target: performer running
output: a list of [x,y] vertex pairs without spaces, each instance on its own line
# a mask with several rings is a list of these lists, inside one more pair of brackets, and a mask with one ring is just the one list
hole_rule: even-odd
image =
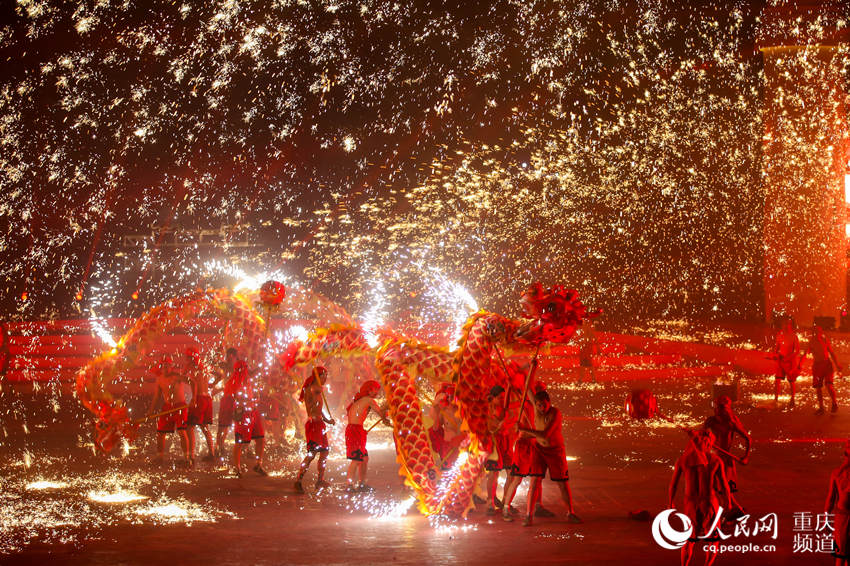
[[188,384],[173,367],[173,360],[165,354],[161,359],[158,367],[154,370],[156,374],[156,390],[147,415],[153,415],[158,401],[162,399],[161,415],[157,422],[157,456],[154,462],[163,464],[166,445],[166,435],[176,430],[180,438],[183,451],[187,466],[191,467],[193,463],[189,450],[189,443],[186,428],[187,410],[186,395],[188,391]]
[[833,535],[835,546],[835,566],[846,566],[850,561],[850,510],[850,440],[846,440],[844,447],[844,460],[841,465],[832,472],[830,479],[830,485],[825,507],[826,514],[834,513],[834,528]]
[[775,404],[778,404],[778,398],[783,380],[787,380],[790,385],[790,399],[789,408],[795,408],[795,383],[800,371],[800,346],[793,319],[789,317],[784,320],[781,330],[777,334],[774,352],[777,363],[775,378]]
[[209,452],[202,460],[211,462],[215,456],[215,448],[209,426],[213,423],[212,410],[212,400],[209,390],[208,376],[198,350],[190,347],[185,351],[185,373],[192,387],[192,401],[188,409],[187,426],[187,432],[189,443],[189,453],[194,459],[196,442],[195,427],[200,427],[201,431],[205,438]]
[[327,376],[327,372],[324,367],[318,366],[305,381],[298,399],[304,403],[308,418],[305,424],[305,436],[307,443],[307,454],[303,460],[294,486],[297,492],[304,493],[302,481],[305,474],[314,458],[318,454],[316,489],[322,489],[329,485],[324,479],[326,464],[329,448],[325,424],[336,425],[336,420],[324,416],[323,409],[324,403],[322,393],[323,384]]
[[[224,455],[223,451],[226,434],[229,428],[233,425],[234,403],[234,386],[230,379],[224,382],[223,395],[220,402],[218,414],[217,436],[215,445],[220,458]],[[227,378],[232,378],[235,365],[239,358],[237,349],[232,347],[227,349],[224,362],[219,365],[219,377],[212,383],[214,389],[219,382]]]
[[715,488],[719,486],[723,492],[726,508],[731,508],[731,496],[722,461],[712,450],[715,439],[713,434],[709,429],[693,435],[684,452],[676,462],[669,489],[668,508],[675,509],[675,497],[680,479],[684,476],[685,481],[684,498],[684,514],[688,516],[694,528],[693,535],[682,547],[681,558],[681,566],[688,566],[692,558],[695,542],[702,541],[706,543],[706,566],[713,564],[718,551],[716,538],[697,538],[708,536],[720,507],[720,501]]
[[503,387],[495,385],[488,395],[488,416],[487,425],[493,444],[493,448],[485,464],[485,469],[487,473],[486,482],[488,501],[487,515],[495,515],[503,505],[496,495],[499,475],[502,470],[508,471],[508,480],[512,462],[512,450],[515,439],[512,431],[505,421],[507,416],[506,394]]
[[242,444],[249,444],[253,440],[255,444],[256,463],[252,470],[263,477],[268,475],[262,466],[265,442],[264,438],[265,434],[263,419],[258,406],[255,384],[245,361],[239,359],[234,366],[234,373],[229,381],[233,386],[234,410],[233,414],[235,439],[233,454],[235,473],[238,478],[242,475],[241,460]]
[[536,440],[536,448],[539,453],[541,462],[540,473],[533,476],[531,485],[529,489],[530,493],[527,509],[527,516],[523,522],[523,526],[530,526],[536,503],[541,500],[542,490],[542,480],[548,468],[550,480],[558,485],[561,497],[568,510],[568,521],[574,523],[580,523],[581,519],[574,513],[571,491],[569,484],[569,475],[562,429],[562,416],[560,410],[552,406],[548,392],[544,389],[535,393],[534,398],[535,413],[533,428],[520,426],[520,432],[531,434]]
[[348,468],[347,478],[348,482],[348,491],[375,491],[365,483],[369,458],[366,446],[367,440],[367,432],[364,428],[363,424],[370,410],[375,412],[386,425],[390,424],[386,417],[386,412],[377,405],[376,398],[381,392],[381,385],[375,380],[368,380],[361,385],[360,389],[346,409],[348,420],[348,424],[345,431],[346,450],[347,458],[351,461]]
[[840,372],[842,368],[838,362],[830,341],[820,326],[816,325],[812,327],[808,344],[806,351],[803,355],[803,360],[810,351],[813,357],[812,372],[813,381],[812,385],[816,390],[818,408],[815,414],[820,415],[824,414],[823,389],[825,385],[832,401],[831,410],[832,414],[838,411],[838,406],[833,381],[834,368]]
[[[741,435],[745,443],[745,453],[741,460],[742,465],[748,463],[752,440],[739,418],[733,410],[731,397],[724,395],[719,395],[715,401],[715,415],[710,417],[705,421],[703,429],[711,431],[715,435],[717,447],[727,452],[731,450],[735,434]],[[729,491],[733,494],[738,491],[736,463],[732,457],[722,452],[717,453],[724,466],[724,470],[729,486]],[[734,502],[737,509],[742,510],[739,504]]]

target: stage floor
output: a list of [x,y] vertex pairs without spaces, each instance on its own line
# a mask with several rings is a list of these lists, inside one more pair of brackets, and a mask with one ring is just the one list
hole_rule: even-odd
[[[409,491],[401,484],[388,431],[372,433],[370,482],[377,490],[369,497],[344,492],[344,455],[338,434],[327,474],[334,488],[322,494],[313,493],[314,468],[307,477],[308,494],[295,494],[292,483],[300,454],[293,448],[272,450],[267,460],[268,479],[249,473],[237,480],[225,469],[202,463],[194,470],[155,467],[148,462],[155,448],[152,424],[129,455],[105,460],[92,454],[84,414],[73,399],[43,389],[35,394],[3,391],[5,413],[0,442],[0,562],[19,564],[201,564],[563,564],[678,564],[679,552],[660,548],[653,540],[650,523],[629,519],[629,511],[648,510],[652,517],[666,508],[667,490],[673,464],[688,441],[684,433],[668,423],[629,421],[622,406],[631,388],[648,387],[658,396],[661,409],[682,425],[698,426],[710,413],[711,380],[700,378],[598,385],[580,384],[544,374],[556,403],[563,411],[575,507],[585,524],[568,524],[554,484],[544,481],[544,503],[559,515],[526,528],[474,510],[466,521],[438,529],[410,506]],[[816,516],[823,511],[830,470],[841,464],[843,435],[850,424],[850,382],[838,379],[840,412],[816,417],[810,379],[802,380],[795,410],[772,406],[772,377],[744,380],[738,413],[755,438],[750,464],[739,471],[739,500],[751,515],[751,522],[775,512],[779,531],[775,540],[768,535],[731,537],[725,544],[773,544],[775,552],[725,552],[716,564],[832,564],[829,554],[817,551]],[[522,488],[514,504],[523,509],[526,491]],[[692,563],[703,563],[699,552]]]

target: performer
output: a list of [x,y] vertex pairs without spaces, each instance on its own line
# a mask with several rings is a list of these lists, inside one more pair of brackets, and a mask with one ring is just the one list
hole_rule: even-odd
[[850,440],[846,440],[844,447],[844,460],[841,465],[833,471],[830,477],[830,485],[825,507],[825,513],[835,513],[833,535],[835,546],[835,566],[847,566],[850,561],[850,546],[848,542],[850,538]]
[[428,432],[433,450],[440,456],[443,469],[448,469],[456,459],[461,445],[467,436],[461,430],[461,422],[456,412],[454,404],[455,386],[450,383],[442,383],[430,408],[430,414],[433,424]]
[[833,381],[834,368],[840,372],[842,368],[838,362],[830,341],[820,326],[816,325],[812,327],[806,351],[803,355],[803,360],[810,351],[813,357],[812,372],[813,381],[812,385],[816,390],[818,408],[815,414],[820,415],[824,414],[823,389],[825,385],[832,401],[831,412],[835,413],[838,409]]
[[493,444],[493,448],[485,464],[485,469],[487,473],[486,482],[488,501],[487,515],[495,515],[503,505],[496,495],[499,474],[504,469],[508,474],[508,479],[512,463],[512,451],[515,440],[511,427],[506,424],[507,410],[505,399],[505,391],[501,386],[497,385],[492,388],[488,395],[488,416],[487,425]]
[[375,412],[386,425],[390,424],[386,417],[386,411],[379,407],[375,398],[380,394],[381,388],[380,384],[374,380],[368,380],[361,385],[360,389],[346,409],[348,420],[348,424],[345,431],[346,450],[347,458],[351,461],[348,468],[347,478],[348,482],[348,491],[375,491],[365,483],[369,458],[366,446],[367,440],[367,432],[364,428],[363,424],[370,410]]
[[[228,429],[233,425],[234,399],[234,386],[229,378],[224,384],[223,391],[223,395],[220,402],[218,414],[217,436],[215,445],[219,456],[223,455],[224,443]],[[213,388],[227,377],[232,377],[235,365],[239,358],[237,349],[232,347],[227,349],[224,362],[219,365],[219,376],[213,383]]]
[[[752,440],[739,418],[732,409],[732,402],[730,397],[726,395],[719,395],[715,401],[715,415],[710,417],[705,421],[703,429],[711,431],[715,436],[717,446],[727,452],[731,450],[735,434],[741,435],[745,443],[745,453],[741,460],[742,465],[748,463]],[[719,452],[718,456],[723,464],[730,491],[733,495],[737,490],[737,473],[735,460],[727,454]],[[735,508],[742,510],[740,506],[735,501]]]
[[781,330],[777,333],[774,352],[777,363],[775,378],[775,404],[778,404],[778,398],[783,380],[787,380],[790,385],[790,392],[791,396],[789,408],[795,408],[795,383],[800,371],[800,346],[793,319],[789,317],[784,320]]
[[192,400],[188,409],[187,426],[187,432],[189,443],[189,453],[194,459],[196,442],[195,427],[200,427],[201,431],[205,438],[208,449],[208,455],[203,458],[204,461],[212,461],[215,456],[215,448],[209,426],[213,423],[212,412],[212,400],[209,390],[208,376],[198,350],[190,347],[185,352],[185,361],[184,372],[192,387]]
[[676,463],[669,488],[668,505],[670,509],[675,509],[675,498],[679,481],[684,476],[685,481],[683,513],[689,517],[694,528],[693,536],[682,546],[681,559],[682,566],[687,566],[692,558],[695,543],[701,540],[707,544],[705,564],[709,566],[714,562],[717,552],[717,539],[699,538],[708,535],[719,509],[720,501],[715,488],[720,487],[726,508],[731,508],[731,498],[722,460],[711,451],[715,440],[714,434],[709,429],[693,435],[687,447]]
[[520,432],[531,434],[536,440],[536,448],[540,456],[540,473],[533,476],[530,488],[530,495],[527,508],[527,515],[522,525],[530,526],[532,522],[533,511],[542,494],[542,480],[548,468],[550,480],[558,485],[562,499],[568,510],[568,521],[574,523],[580,523],[581,519],[574,513],[571,491],[569,484],[569,475],[562,429],[562,416],[560,410],[552,406],[548,392],[544,389],[535,393],[534,398],[535,413],[533,428],[520,426]]
[[294,435],[296,439],[303,439],[304,423],[304,419],[302,415],[302,409],[298,400],[300,393],[300,387],[297,383],[301,380],[296,381],[296,376],[288,372],[283,374],[280,384],[279,398],[281,402],[281,413],[282,429],[286,431],[291,424],[295,432]]
[[[537,442],[534,435],[527,431],[532,428],[534,419],[532,403],[527,399],[519,420],[519,434],[513,449],[511,471],[504,488],[503,496],[502,519],[509,522],[514,521],[511,512],[511,505],[517,490],[524,477],[541,477],[545,472],[542,456],[537,449]],[[529,490],[528,500],[529,504],[529,515],[533,508],[532,499],[535,503],[539,499]],[[540,489],[539,483],[536,489]]]
[[156,390],[148,412],[149,416],[154,414],[157,403],[161,398],[162,402],[161,412],[165,413],[158,418],[157,425],[157,456],[154,461],[159,464],[163,464],[166,445],[166,435],[176,430],[180,438],[187,467],[191,467],[193,463],[189,450],[189,443],[186,428],[187,411],[186,404],[186,395],[188,388],[188,383],[175,371],[171,357],[164,355],[161,359],[158,367],[153,370],[156,375]]
[[294,486],[297,492],[304,493],[302,481],[305,474],[314,458],[318,453],[319,457],[317,465],[317,479],[315,485],[317,489],[328,487],[328,483],[324,480],[324,476],[329,449],[328,439],[326,433],[325,424],[336,425],[335,419],[326,418],[322,410],[324,405],[322,394],[323,384],[327,376],[327,372],[324,367],[317,366],[305,381],[298,399],[304,403],[308,418],[305,424],[305,436],[307,443],[307,454],[303,460]]
[[268,475],[262,466],[265,443],[264,439],[265,433],[263,419],[258,407],[258,401],[254,381],[249,372],[246,362],[242,360],[235,362],[233,375],[228,383],[232,385],[234,404],[233,417],[235,425],[234,430],[235,441],[233,449],[233,459],[236,477],[242,476],[241,460],[242,444],[249,444],[253,440],[255,444],[256,463],[252,470],[263,477]]

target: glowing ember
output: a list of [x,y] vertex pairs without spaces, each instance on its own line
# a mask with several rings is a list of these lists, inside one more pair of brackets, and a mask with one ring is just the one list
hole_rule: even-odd
[[42,490],[61,489],[66,487],[70,484],[63,482],[59,482],[44,480],[40,480],[34,482],[28,483],[25,487],[26,490]]

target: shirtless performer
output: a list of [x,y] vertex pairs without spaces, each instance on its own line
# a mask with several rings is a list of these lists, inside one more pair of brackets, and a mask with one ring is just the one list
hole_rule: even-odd
[[806,351],[803,355],[803,360],[810,351],[813,357],[812,372],[813,381],[811,385],[815,388],[819,407],[815,414],[820,415],[824,414],[823,389],[825,385],[832,401],[831,412],[835,413],[838,409],[833,381],[834,370],[842,371],[830,342],[820,326],[812,326],[809,342]]
[[233,375],[228,382],[232,387],[234,400],[234,410],[233,415],[235,440],[233,450],[233,462],[236,476],[240,478],[242,473],[241,462],[242,444],[249,444],[253,441],[255,445],[256,465],[251,469],[260,476],[268,476],[267,472],[262,467],[265,443],[265,433],[264,422],[260,410],[254,381],[245,361],[239,360],[235,363]]
[[369,457],[366,447],[367,433],[363,425],[370,410],[375,412],[386,425],[390,424],[386,417],[386,412],[377,405],[376,398],[381,392],[381,385],[375,380],[368,380],[362,384],[359,391],[347,407],[348,424],[345,431],[346,450],[347,458],[351,461],[348,468],[347,478],[348,482],[348,491],[373,491],[373,488],[365,484]]
[[208,455],[203,458],[204,461],[212,461],[215,456],[215,448],[209,427],[212,423],[212,400],[209,390],[209,385],[207,373],[197,349],[193,348],[188,348],[185,353],[185,374],[188,378],[192,388],[192,400],[188,409],[187,426],[187,431],[189,442],[189,453],[194,459],[196,442],[195,427],[200,427],[201,431],[205,438],[208,449]]
[[847,566],[850,561],[850,547],[847,543],[850,539],[850,440],[846,440],[844,447],[844,462],[832,472],[830,479],[830,485],[825,507],[825,513],[834,513],[834,529],[833,534],[835,545],[835,566]]
[[294,486],[297,492],[304,493],[302,481],[305,474],[314,458],[318,453],[319,457],[317,465],[317,479],[315,485],[318,490],[329,486],[324,477],[329,448],[329,444],[325,430],[325,424],[336,425],[335,420],[324,416],[323,409],[324,403],[322,395],[322,386],[327,376],[327,372],[324,367],[318,366],[304,382],[299,399],[305,404],[308,420],[305,424],[305,436],[307,443],[307,454],[303,460]]
[[461,423],[453,403],[455,391],[453,384],[443,383],[439,389],[430,408],[430,414],[433,424],[428,432],[434,450],[439,454],[443,469],[449,469],[458,455],[460,446],[466,438],[465,434],[460,431]]
[[[715,435],[717,447],[727,452],[731,450],[735,434],[739,435],[744,439],[746,447],[744,456],[740,459],[742,464],[746,464],[748,461],[752,440],[738,417],[733,410],[731,398],[726,395],[719,395],[715,401],[715,415],[707,419],[702,429],[709,430]],[[718,451],[718,457],[722,460],[731,495],[737,491],[737,473],[735,460],[727,454]],[[733,508],[739,513],[744,512],[742,508],[732,496]]]
[[706,566],[712,566],[717,554],[717,541],[698,537],[707,535],[719,510],[720,502],[715,487],[721,487],[724,497],[725,508],[730,508],[732,504],[722,461],[712,450],[715,439],[713,434],[709,429],[695,434],[682,455],[676,462],[669,489],[668,508],[674,509],[675,497],[680,479],[684,476],[685,482],[683,511],[690,519],[694,529],[692,536],[682,547],[681,558],[681,566],[688,566],[693,556],[694,544],[701,540],[708,544],[705,559]]
[[530,494],[527,507],[527,516],[522,524],[530,527],[536,503],[540,500],[542,493],[542,480],[548,468],[550,479],[558,485],[562,500],[568,509],[568,521],[574,523],[580,523],[581,519],[574,513],[564,441],[562,430],[562,416],[560,410],[552,406],[548,392],[544,389],[534,394],[534,404],[535,408],[533,428],[520,426],[520,432],[531,434],[536,440],[537,450],[541,458],[541,474],[533,476],[531,485],[529,489]]
[[775,404],[778,404],[778,399],[783,379],[789,382],[791,395],[789,408],[795,408],[795,383],[800,371],[800,346],[793,319],[786,318],[779,333],[777,333],[774,352],[777,363],[775,378]]
[[[160,464],[164,463],[164,458],[166,443],[166,434],[176,431],[180,437],[186,463],[190,468],[193,464],[189,449],[189,443],[186,428],[187,411],[186,402],[186,395],[190,385],[174,370],[172,359],[167,355],[162,357],[159,366],[156,370],[156,390],[147,415],[153,415],[158,401],[162,400],[161,412],[168,412],[157,419],[157,455],[155,462]],[[183,406],[182,410],[177,408]]]

